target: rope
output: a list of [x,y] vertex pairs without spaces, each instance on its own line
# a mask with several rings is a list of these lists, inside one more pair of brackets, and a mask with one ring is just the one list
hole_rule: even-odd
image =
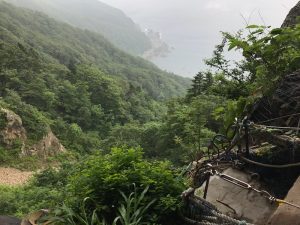
[[300,115],[300,113],[294,113],[296,114],[291,114],[279,117],[267,120],[263,121],[259,121],[259,123],[264,123],[273,121],[284,118],[297,115]]
[[204,199],[198,196],[194,195],[193,189],[188,189],[187,191],[183,192],[183,196],[182,194],[183,199],[186,204],[188,210],[188,217],[180,212],[180,216],[184,219],[183,220],[189,224],[196,225],[253,225],[243,220],[243,221],[232,218],[218,211],[216,207]]
[[285,129],[299,131],[300,129],[299,127],[286,127],[272,126],[268,126],[260,125],[266,128],[279,129]]
[[182,216],[183,220],[188,223],[190,224],[197,225],[220,225],[220,224],[208,222],[202,222],[196,221],[186,217]]
[[240,156],[241,159],[246,162],[256,165],[269,168],[275,168],[279,169],[286,168],[294,167],[298,167],[300,166],[300,162],[296,163],[289,164],[279,165],[267,164],[254,161],[253,161],[242,156]]
[[[299,118],[297,127],[300,128],[300,120]],[[299,129],[296,133],[296,135],[297,137],[299,133]]]
[[278,199],[274,197],[268,192],[264,190],[259,190],[255,188],[254,188],[249,184],[243,181],[225,174],[221,173],[220,173],[217,171],[215,171],[215,174],[224,180],[242,188],[249,190],[255,191],[255,192],[268,199],[272,202],[275,202],[279,204],[284,204],[300,209],[300,206],[289,202],[284,200]]
[[275,203],[276,202],[280,204],[284,204],[294,207],[298,209],[300,209],[300,206],[286,201],[284,200],[279,199],[275,199]]
[[247,221],[242,221],[234,219],[228,216],[218,212],[214,211],[212,213],[216,216],[222,219],[225,223],[227,222],[233,225],[254,225],[246,222]]

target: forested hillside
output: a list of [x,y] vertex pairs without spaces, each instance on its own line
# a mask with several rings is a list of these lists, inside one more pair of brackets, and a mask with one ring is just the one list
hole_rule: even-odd
[[[162,71],[150,63],[140,58],[131,56],[116,48],[100,35],[91,31],[83,30],[56,21],[41,13],[19,8],[0,0],[0,167],[16,167],[27,170],[39,170],[28,184],[18,187],[0,186],[0,214],[23,217],[34,210],[50,209],[50,213],[40,223],[63,225],[158,225],[178,225],[199,223],[182,217],[187,215],[195,219],[215,220],[221,215],[197,218],[199,204],[202,212],[215,209],[207,203],[203,204],[197,200],[195,204],[189,200],[191,192],[181,192],[190,186],[198,188],[200,182],[210,181],[206,177],[219,168],[220,157],[224,157],[224,162],[238,168],[240,164],[240,155],[244,136],[242,127],[249,127],[246,118],[257,108],[254,103],[268,98],[286,76],[300,69],[300,25],[271,29],[265,26],[251,25],[235,34],[223,32],[223,42],[216,47],[211,58],[205,61],[209,69],[198,72],[189,86],[189,80]],[[61,150],[53,153],[52,145],[40,156],[34,151],[36,143],[45,138]],[[277,153],[273,155],[265,148],[255,155],[255,159],[268,163],[278,162]],[[236,50],[242,54],[240,61],[230,61],[226,56],[226,50]],[[284,107],[298,107],[295,91],[289,104],[278,99]],[[217,167],[206,164],[212,160]],[[47,143],[41,142],[43,151]],[[298,130],[294,138],[300,136]],[[232,144],[237,144],[234,152]],[[281,177],[286,181],[286,173]],[[181,195],[188,200],[183,202]],[[273,173],[268,173],[272,180]]]
[[62,64],[70,68],[73,65],[87,63],[95,64],[100,70],[107,74],[117,76],[128,79],[134,85],[140,87],[151,96],[155,99],[163,99],[175,96],[179,96],[183,94],[190,80],[184,78],[163,72],[151,63],[140,58],[131,56],[121,51],[114,47],[104,38],[100,35],[89,31],[84,31],[55,21],[40,13],[25,10],[21,10],[3,3],[1,5],[1,25],[4,30],[2,37],[21,44],[28,46],[53,58]]
[[105,4],[97,0],[9,0],[10,3],[23,7],[43,12],[52,17],[83,29],[87,29],[101,34],[109,40],[116,46],[128,52],[136,55],[140,55],[152,47],[149,39],[133,21],[129,18],[120,10]]
[[88,31],[84,31],[55,21],[40,13],[15,7],[2,1],[0,5],[1,53],[1,89],[2,105],[9,104],[8,108],[12,109],[21,116],[25,127],[32,139],[39,140],[50,126],[67,147],[85,151],[99,145],[99,140],[106,136],[114,125],[123,125],[130,122],[144,123],[155,120],[160,117],[165,109],[161,103],[157,101],[184,94],[185,89],[188,85],[189,80],[161,71],[152,64],[140,58],[131,56],[115,48],[100,35]]
[[[115,48],[100,35],[88,31],[84,31],[55,21],[42,14],[15,7],[5,2],[0,2],[0,9],[0,165],[32,170],[54,165],[57,169],[46,169],[28,186],[17,188],[4,187],[0,185],[1,194],[0,201],[0,213],[21,216],[37,209],[57,207],[64,201],[68,205],[62,206],[62,213],[70,206],[75,208],[81,204],[88,188],[88,193],[96,187],[104,187],[95,195],[107,196],[99,199],[99,209],[109,224],[115,215],[114,208],[106,206],[113,204],[119,205],[120,194],[116,185],[131,191],[135,182],[137,192],[148,186],[152,186],[142,205],[150,199],[155,199],[154,211],[147,217],[153,221],[173,219],[172,214],[177,209],[173,206],[178,203],[178,196],[183,187],[183,181],[173,179],[179,174],[168,161],[156,161],[152,158],[165,158],[169,154],[166,148],[173,139],[172,134],[168,135],[170,123],[162,124],[167,110],[163,100],[183,94],[188,86],[189,80],[164,72],[143,59],[131,56]],[[31,153],[34,145],[50,133],[54,133],[66,150],[59,155],[49,155],[45,152],[43,158]],[[65,188],[70,179],[70,174],[74,175],[73,184],[68,191]],[[91,169],[100,172],[102,179],[98,179],[96,174],[87,171]],[[174,152],[174,161],[181,162],[181,156]],[[90,163],[78,163],[84,167],[75,167],[75,163],[83,160]],[[85,176],[89,179],[79,179],[84,183],[78,183],[77,176]],[[8,133],[12,138],[10,142],[5,141]],[[139,147],[141,144],[145,148],[145,152]],[[66,224],[73,224],[66,218]],[[89,188],[84,182],[91,183]],[[14,133],[17,127],[21,130]],[[30,154],[23,154],[26,150]],[[72,174],[76,170],[80,173]],[[160,216],[162,209],[164,216]]]

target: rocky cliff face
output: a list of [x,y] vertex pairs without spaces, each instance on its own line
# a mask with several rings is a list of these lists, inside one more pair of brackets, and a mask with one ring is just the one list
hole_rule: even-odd
[[66,151],[64,147],[57,138],[52,132],[51,130],[37,143],[33,145],[29,145],[27,142],[27,137],[25,128],[23,127],[22,120],[17,114],[10,110],[1,108],[0,111],[1,122],[0,133],[0,143],[8,150],[13,147],[13,144],[17,141],[21,142],[21,155],[25,156],[29,156],[36,155],[40,157],[45,158],[49,156],[53,156],[59,153]]
[[22,121],[20,117],[12,111],[5,109],[0,109],[0,110],[2,122],[2,129],[0,132],[0,139],[2,143],[8,147],[10,147],[13,145],[14,141],[18,140],[21,141],[23,146],[25,145],[25,141],[27,140],[26,132],[22,124]]
[[300,0],[290,11],[283,23],[281,27],[284,27],[293,26],[298,22],[300,21],[296,18],[300,16]]
[[[251,115],[250,119],[255,122],[263,122],[267,125],[296,127],[300,127],[300,69],[291,74],[287,74],[283,79],[271,96],[264,97],[258,102],[254,105]],[[283,23],[282,26],[283,27],[293,26],[297,24],[298,18],[300,19],[300,0],[290,11]]]
[[284,77],[284,78],[278,87],[271,96],[262,98],[254,107],[255,109],[250,119],[255,122],[264,122],[269,125],[291,127],[298,127],[300,124],[300,70],[298,70],[293,73]]
[[25,155],[36,155],[40,157],[41,158],[46,158],[49,156],[54,156],[62,152],[64,152],[66,151],[64,147],[60,142],[58,138],[51,132],[53,131],[49,131],[47,135],[44,136],[42,140],[32,146],[25,148],[25,151],[22,153]]

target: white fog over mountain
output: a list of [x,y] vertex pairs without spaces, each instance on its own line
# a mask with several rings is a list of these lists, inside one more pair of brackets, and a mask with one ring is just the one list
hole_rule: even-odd
[[219,43],[221,39],[221,35],[219,31],[225,31],[234,32],[246,26],[244,18],[251,24],[256,24],[269,25],[273,27],[277,27],[281,25],[290,8],[296,4],[297,0],[254,0],[250,1],[242,0],[100,0],[122,10],[138,24],[140,25],[142,29],[149,28],[161,33],[163,38],[170,46],[174,48],[167,58],[156,58],[153,62],[163,69],[185,76],[191,77],[195,75],[199,70],[204,68],[203,59],[210,57],[215,45]]

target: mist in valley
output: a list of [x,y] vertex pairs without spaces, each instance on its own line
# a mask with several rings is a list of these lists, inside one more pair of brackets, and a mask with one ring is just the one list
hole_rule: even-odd
[[183,76],[191,77],[205,67],[203,59],[210,57],[215,45],[220,43],[221,39],[220,31],[235,32],[246,26],[246,23],[265,25],[275,27],[279,27],[291,7],[295,5],[298,0],[267,0],[263,1],[257,0],[250,1],[230,0],[189,0],[187,1],[181,0],[100,0],[123,11],[144,29],[149,28],[161,33],[164,41],[172,48],[172,52],[166,57],[159,57],[151,60],[156,64],[162,68]]

